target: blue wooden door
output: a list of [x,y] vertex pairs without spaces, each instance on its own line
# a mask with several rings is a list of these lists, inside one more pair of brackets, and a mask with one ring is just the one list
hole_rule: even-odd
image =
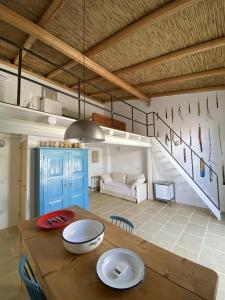
[[62,150],[58,150],[52,149],[54,150],[43,150],[43,165],[42,169],[43,175],[43,203],[41,208],[41,212],[45,213],[56,210],[61,209],[66,206],[67,206],[65,202],[68,197],[67,180],[67,172],[68,168],[67,161],[68,153]]
[[76,205],[77,205],[86,209],[88,208],[88,159],[87,150],[83,149],[81,150],[73,150],[69,151],[68,177],[69,191],[69,206]]

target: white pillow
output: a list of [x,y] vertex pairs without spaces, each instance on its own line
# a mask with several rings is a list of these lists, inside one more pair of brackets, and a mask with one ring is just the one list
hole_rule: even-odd
[[127,184],[131,185],[135,180],[136,182],[136,180],[138,176],[133,174],[127,174],[126,180],[126,184]]
[[110,182],[112,182],[112,178],[110,174],[104,174],[102,175],[101,176],[101,177],[104,183],[106,184]]
[[126,181],[126,173],[111,173],[112,180],[115,182],[120,183],[125,183]]
[[137,180],[135,180],[131,182],[131,190],[135,189],[137,185]]

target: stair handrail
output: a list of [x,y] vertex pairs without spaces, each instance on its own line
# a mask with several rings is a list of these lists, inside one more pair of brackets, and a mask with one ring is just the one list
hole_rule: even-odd
[[[159,113],[151,112],[147,115],[153,114],[153,122],[152,124],[148,124],[148,126],[153,125],[154,127],[154,133],[153,135],[167,151],[176,161],[182,168],[187,174],[195,183],[207,197],[213,204],[215,206],[220,210],[220,204],[219,185],[218,176],[216,172],[204,161],[204,165],[208,167],[206,168],[209,168],[215,176],[216,177],[217,189],[218,206],[212,201],[210,197],[199,185],[195,180],[193,164],[193,154],[198,157],[199,160],[201,160],[201,158],[182,138],[182,137],[173,130],[158,114]],[[174,156],[173,154],[172,147],[172,133],[176,135],[182,143],[184,143],[187,148],[191,151],[191,162],[192,172],[192,176],[190,176],[190,175],[186,170],[177,160]],[[155,125],[156,127],[155,120],[155,116],[161,121],[169,128],[170,132],[171,152],[165,147],[157,137],[155,133]]]

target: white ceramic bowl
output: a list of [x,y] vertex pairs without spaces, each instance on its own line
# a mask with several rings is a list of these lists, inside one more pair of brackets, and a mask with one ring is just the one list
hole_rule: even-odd
[[62,235],[64,247],[70,252],[77,254],[83,254],[92,251],[98,247],[101,243],[103,239],[104,235],[104,231],[105,227],[104,224],[97,220],[91,219],[84,219],[82,220],[76,221],[68,225],[63,231]]
[[105,252],[99,259],[96,266],[97,274],[101,281],[108,286],[117,289],[128,289],[136,286],[143,281],[145,272],[144,264],[141,258],[137,254],[132,251],[128,249],[122,248],[115,248]]

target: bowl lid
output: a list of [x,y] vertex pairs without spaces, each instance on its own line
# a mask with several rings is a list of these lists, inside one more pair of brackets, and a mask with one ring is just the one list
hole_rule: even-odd
[[108,251],[103,254],[99,259],[96,266],[97,274],[101,281],[108,286],[117,289],[128,289],[134,287],[144,280],[144,276],[145,270],[143,261],[137,254],[132,251],[128,249],[122,248],[115,248]]

